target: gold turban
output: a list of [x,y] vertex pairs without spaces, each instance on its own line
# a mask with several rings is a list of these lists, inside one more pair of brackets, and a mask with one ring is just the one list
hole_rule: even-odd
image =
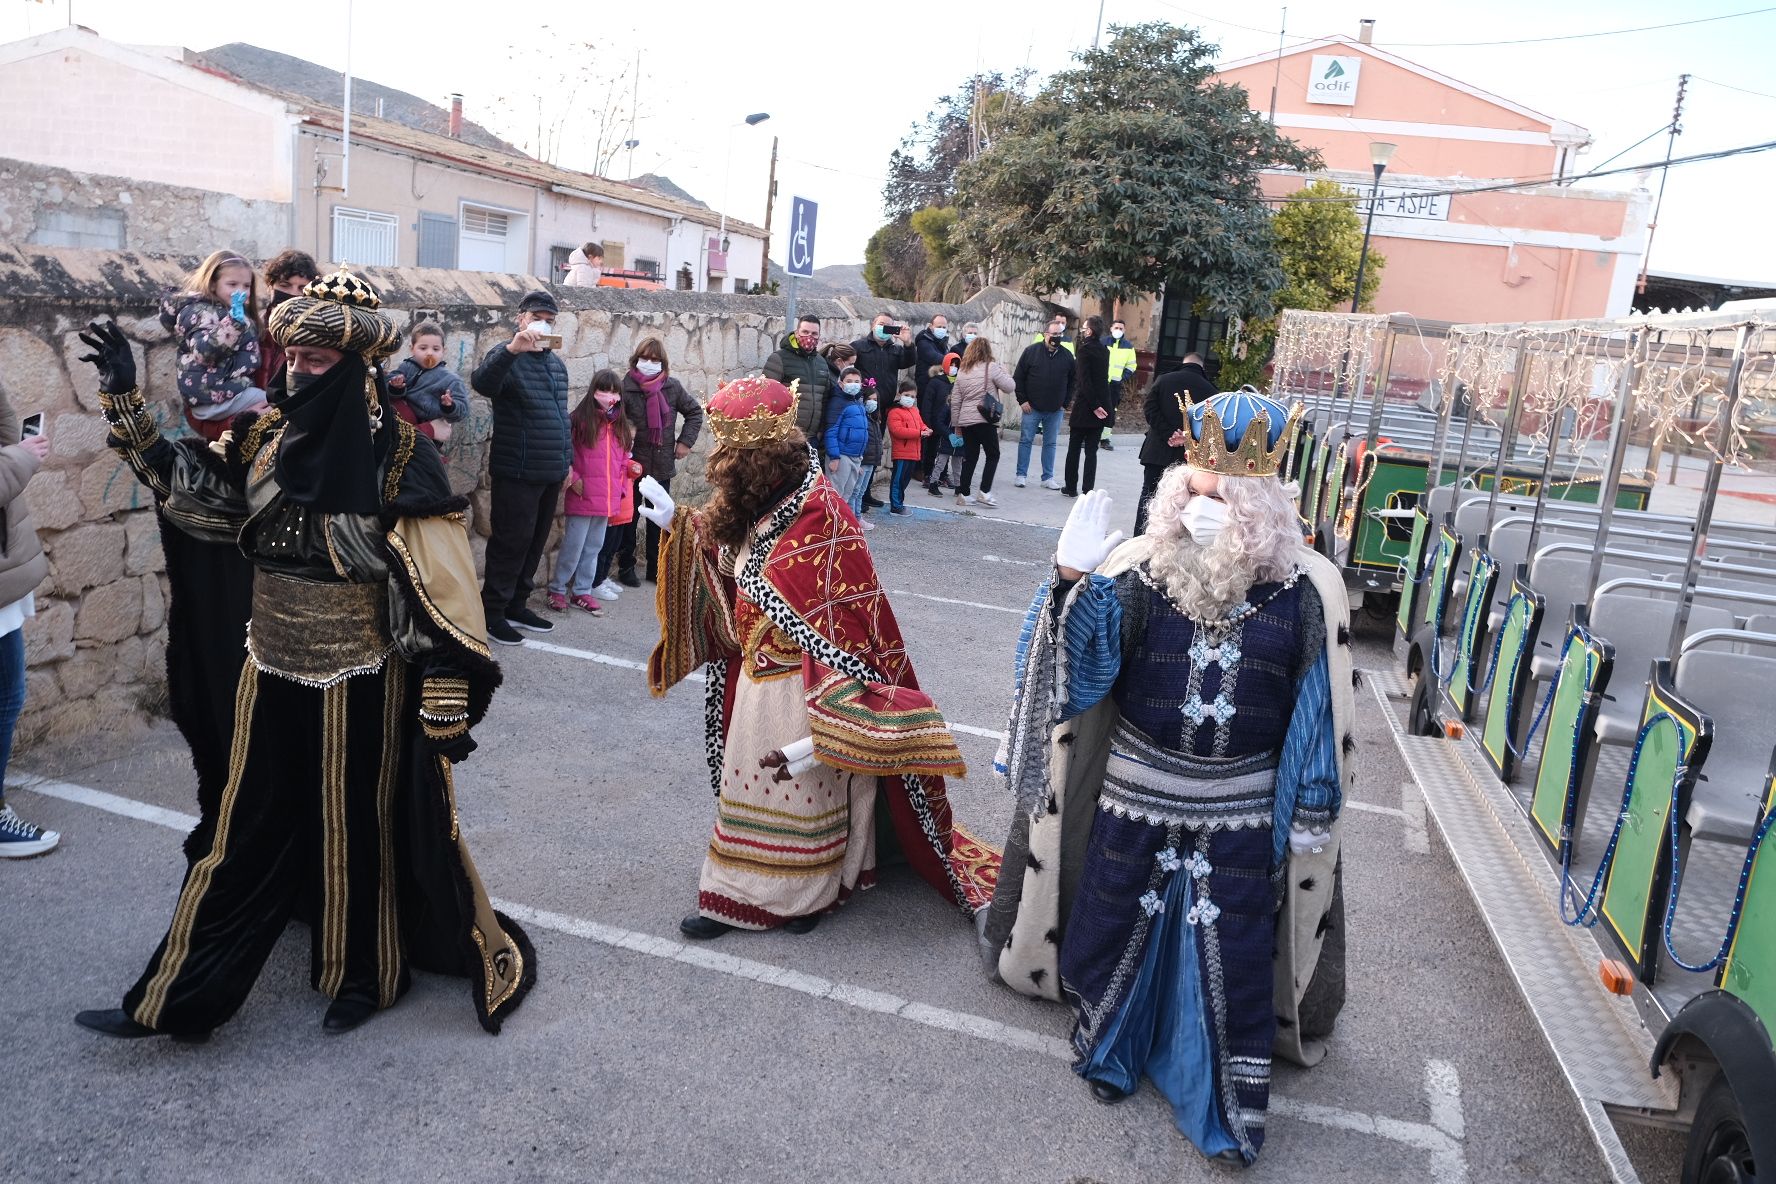
[[361,354],[369,364],[391,356],[399,347],[400,333],[391,320],[379,312],[381,300],[372,284],[342,268],[307,285],[300,296],[282,302],[272,310],[269,321],[270,334],[281,345],[323,347]]

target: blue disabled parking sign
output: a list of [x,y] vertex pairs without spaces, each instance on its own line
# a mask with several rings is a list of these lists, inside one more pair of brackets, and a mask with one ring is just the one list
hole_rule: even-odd
[[809,278],[813,276],[816,223],[818,206],[816,202],[798,196],[792,198],[792,203],[786,273],[791,276]]

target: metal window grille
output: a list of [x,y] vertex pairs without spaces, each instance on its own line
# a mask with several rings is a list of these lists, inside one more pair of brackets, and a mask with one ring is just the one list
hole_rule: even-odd
[[634,271],[644,273],[657,282],[663,281],[659,261],[645,257],[639,257],[635,260]]
[[333,213],[333,262],[358,265],[393,266],[396,262],[397,220],[393,215],[335,206]]

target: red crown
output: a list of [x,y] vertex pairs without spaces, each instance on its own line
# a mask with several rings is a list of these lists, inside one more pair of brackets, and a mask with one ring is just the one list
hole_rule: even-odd
[[710,426],[719,443],[730,447],[750,448],[784,439],[794,428],[798,398],[796,384],[789,385],[754,374],[722,385],[708,402],[707,411]]

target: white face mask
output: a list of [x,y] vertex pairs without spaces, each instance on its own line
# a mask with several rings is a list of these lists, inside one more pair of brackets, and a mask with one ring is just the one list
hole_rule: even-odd
[[1200,546],[1208,546],[1219,536],[1229,521],[1229,512],[1225,503],[1204,495],[1194,495],[1186,503],[1182,516],[1183,525],[1193,540]]
[[941,341],[947,338],[947,327],[933,327],[931,331],[934,338]]
[[915,396],[910,395],[901,395],[897,397],[897,404],[903,408],[910,408],[914,406],[916,402]]
[[637,361],[636,370],[645,377],[653,377],[658,375],[663,367],[659,361],[644,359]]
[[1111,329],[1111,335],[1114,340],[1120,341],[1123,336],[1123,329]]
[[865,406],[866,411],[871,414],[875,413],[878,407],[878,401],[873,398],[866,401]]
[[862,389],[861,383],[845,383],[842,387],[843,392],[849,396],[854,396],[860,393]]
[[974,333],[964,333],[964,341],[969,344],[972,344],[977,338],[978,334]]

